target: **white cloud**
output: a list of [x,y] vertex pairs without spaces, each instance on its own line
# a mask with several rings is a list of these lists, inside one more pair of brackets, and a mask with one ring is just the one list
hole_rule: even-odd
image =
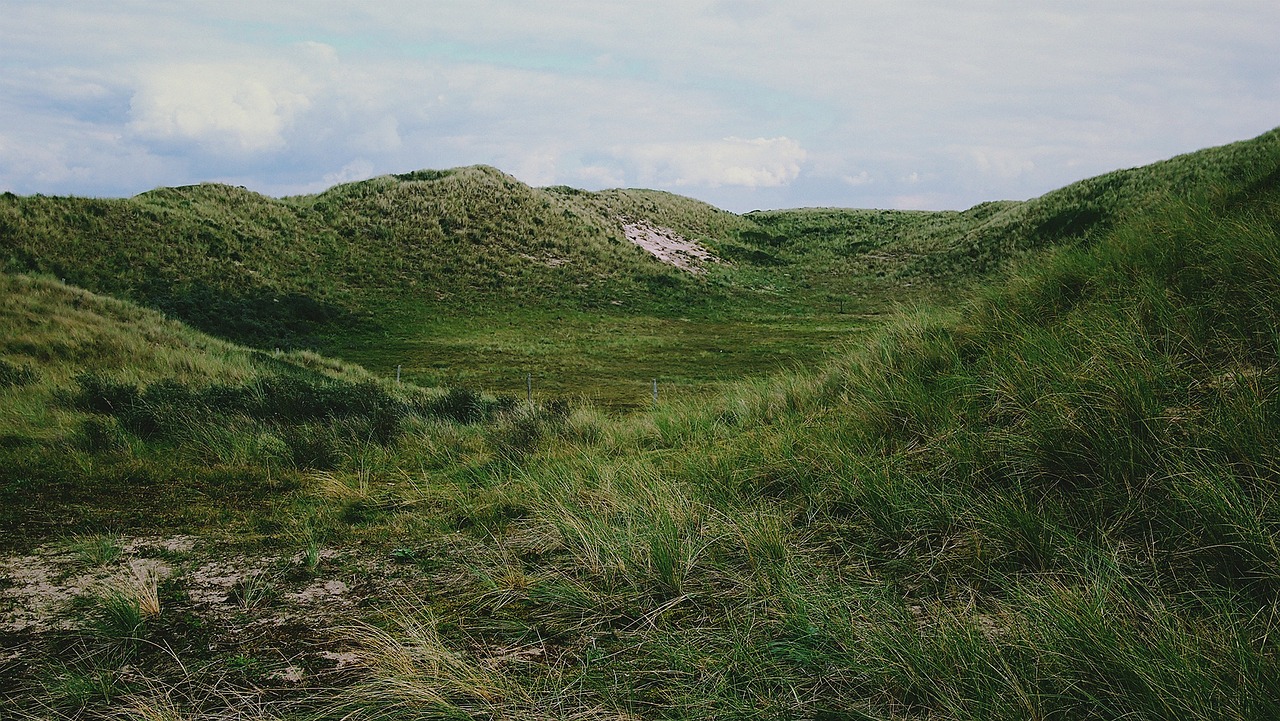
[[684,142],[644,144],[615,150],[616,155],[636,164],[640,182],[687,186],[764,188],[786,186],[798,177],[807,153],[796,141],[786,137],[746,139],[731,137],[715,142]]
[[934,196],[918,194],[916,195],[900,195],[892,196],[889,207],[898,209],[911,210],[924,210],[937,209],[939,205],[939,198]]
[[993,198],[1030,197],[1085,176],[1257,134],[1280,122],[1280,76],[1271,60],[1280,25],[1280,4],[1246,0],[1167,0],[1150,4],[1092,0],[1045,0],[1039,3],[862,0],[594,2],[590,0],[401,0],[270,3],[254,0],[167,4],[121,0],[9,3],[0,35],[0,125],[9,140],[0,160],[0,180],[17,192],[127,193],[153,186],[225,178],[268,192],[314,186],[356,158],[368,163],[370,174],[486,162],[536,184],[644,185],[686,192],[734,209],[812,204],[960,207]]
[[599,189],[620,187],[626,184],[625,175],[617,169],[599,165],[587,165],[579,168],[575,174],[575,180],[588,188]]
[[510,160],[510,167],[504,169],[515,177],[528,185],[537,186],[545,186],[555,184],[557,177],[559,154],[553,150],[535,150],[528,152],[523,152]]
[[371,162],[360,157],[348,163],[338,171],[324,175],[324,185],[319,190],[339,184],[362,180],[372,177],[374,173],[374,167]]
[[369,153],[384,153],[397,151],[402,147],[403,143],[399,128],[399,120],[393,115],[383,115],[378,118],[374,112],[375,117],[369,120],[366,128],[357,132],[351,139],[353,147]]
[[1034,171],[1036,166],[1034,161],[1025,157],[1026,149],[1022,148],[1004,148],[988,146],[968,148],[966,152],[973,164],[979,172],[992,175],[1004,180],[1015,179]]
[[131,129],[144,138],[169,142],[190,142],[217,152],[252,153],[281,149],[285,144],[284,133],[296,116],[311,105],[309,98],[285,80],[247,65],[187,64],[158,67],[145,72],[131,103]]

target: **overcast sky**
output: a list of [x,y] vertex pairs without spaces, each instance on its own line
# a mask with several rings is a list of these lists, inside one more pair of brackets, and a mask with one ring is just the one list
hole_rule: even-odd
[[485,163],[533,185],[660,188],[706,200],[731,210],[810,206],[959,209],[987,200],[1028,198],[1088,176],[1258,135],[1280,124],[1280,4],[1272,0],[603,0],[0,0],[0,191],[123,197],[159,186],[219,180],[280,197],[386,173]]

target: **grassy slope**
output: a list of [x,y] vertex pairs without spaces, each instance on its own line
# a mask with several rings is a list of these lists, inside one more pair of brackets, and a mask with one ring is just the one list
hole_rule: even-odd
[[[1038,247],[1067,242],[1101,231],[1132,209],[1155,187],[1193,190],[1251,163],[1255,147],[1275,140],[1269,136],[1088,180],[1025,203],[987,203],[964,212],[925,213],[818,209],[733,215],[689,199],[653,191],[582,192],[566,188],[532,189],[487,166],[413,173],[338,186],[318,195],[276,200],[233,187],[210,185],[155,190],[124,201],[5,196],[0,202],[0,239],[9,271],[50,273],[82,287],[156,307],[205,331],[265,348],[317,346],[388,376],[400,365],[412,380],[429,385],[475,383],[496,392],[517,390],[526,372],[538,376],[544,395],[586,395],[610,404],[635,404],[652,376],[697,393],[739,376],[745,365],[719,351],[742,348],[750,364],[765,371],[818,362],[835,338],[866,325],[887,303],[930,298],[937,281],[965,280]],[[730,261],[701,281],[656,262],[622,239],[622,218],[645,220],[702,241]],[[474,316],[489,312],[511,321],[515,330],[492,339]],[[628,343],[598,342],[603,351],[586,360],[578,351],[584,340],[622,338]],[[706,340],[691,337],[679,318],[711,322]]]
[[[269,353],[241,347],[206,335],[130,303],[92,294],[48,278],[0,273],[0,399],[0,545],[11,548],[54,535],[96,528],[223,524],[248,532],[300,486],[304,470],[332,463],[368,435],[370,412],[352,405],[340,394],[422,409],[430,408],[430,394],[414,387],[382,385],[361,368],[306,352]],[[332,412],[307,410],[306,403],[317,399],[330,403]]]
[[[1270,137],[1180,160],[1191,168],[1243,152],[1250,160],[1196,188],[1153,193],[1087,237],[1022,258],[1024,268],[963,307],[903,315],[820,372],[757,381],[701,402],[669,404],[653,413],[612,420],[588,408],[512,410],[473,426],[413,418],[393,444],[347,444],[316,487],[302,468],[289,507],[289,528],[307,527],[333,546],[404,559],[396,578],[403,601],[371,593],[373,627],[352,631],[344,641],[365,660],[356,685],[335,696],[295,688],[298,710],[413,718],[466,714],[528,718],[559,716],[978,718],[1274,718],[1280,683],[1274,598],[1280,587],[1280,508],[1276,502],[1280,336],[1280,152]],[[141,707],[160,708],[173,665],[137,666],[128,675],[101,661],[114,693]],[[158,447],[184,461],[245,471],[255,467],[228,447],[200,451],[181,437]],[[166,702],[228,716],[225,698],[210,694]],[[109,464],[151,456],[150,442],[128,437]],[[252,437],[285,431],[265,424],[252,427]],[[110,707],[105,694],[88,703],[90,713]],[[82,708],[60,701],[54,711],[70,716]],[[182,521],[208,531],[198,514]],[[322,580],[345,572],[320,566]],[[130,685],[140,672],[154,681]]]
[[[527,372],[539,377],[539,393],[562,396],[588,395],[609,404],[634,405],[647,397],[642,388],[653,376],[695,392],[739,376],[746,364],[764,371],[817,361],[835,336],[864,325],[862,315],[881,312],[884,302],[851,303],[842,317],[832,302],[815,309],[787,288],[785,277],[762,274],[751,266],[721,269],[711,280],[700,280],[658,262],[623,239],[620,217],[640,218],[722,246],[749,224],[737,216],[670,194],[642,191],[587,193],[561,188],[534,190],[490,168],[475,167],[386,177],[337,187],[315,196],[273,200],[236,188],[212,185],[157,190],[124,200],[7,197],[0,201],[0,242],[10,271],[52,273],[70,283],[156,307],[205,331],[265,348],[311,346],[361,363],[386,376],[402,365],[406,378],[428,385],[478,384],[494,392],[515,391]],[[476,316],[500,315],[516,329],[494,339]],[[689,334],[681,318],[710,321],[708,339]],[[588,339],[599,339],[594,360],[583,365],[578,349]],[[750,363],[720,359],[725,348],[744,352]]]
[[[391,176],[339,186],[318,195],[277,200],[223,185],[161,189],[123,200],[33,197],[0,199],[0,235],[8,271],[50,273],[83,287],[156,306],[213,330],[262,342],[299,337],[309,323],[366,324],[369,310],[385,310],[388,302],[417,301],[453,312],[491,303],[614,311],[618,302],[627,310],[658,313],[723,312],[743,304],[786,309],[850,293],[855,283],[885,275],[946,276],[999,266],[1022,251],[1084,237],[1143,207],[1152,191],[1189,193],[1256,169],[1260,148],[1275,144],[1275,131],[1259,138],[1089,179],[1030,201],[985,203],[967,211],[938,213],[825,209],[759,212],[740,217],[666,192],[621,190],[590,193],[562,187],[534,189],[485,166]],[[705,242],[731,262],[704,284],[655,261],[622,239],[620,218],[647,220]],[[256,328],[247,320],[218,318],[224,310],[255,316]],[[269,312],[282,304],[289,312]]]
[[[1274,598],[1280,586],[1280,506],[1277,502],[1280,299],[1280,152],[1260,147],[1259,165],[1190,200],[1170,192],[1084,244],[1050,251],[961,310],[906,316],[822,373],[763,383],[694,408],[676,407],[574,441],[572,432],[510,469],[487,468],[481,490],[450,491],[469,514],[467,560],[448,554],[449,534],[423,534],[419,548],[436,569],[449,556],[467,579],[449,591],[390,609],[401,622],[386,636],[362,635],[374,678],[349,701],[408,714],[426,709],[530,717],[573,713],[689,717],[1010,718],[1273,718],[1280,710]],[[533,648],[543,661],[501,662],[512,649]]]
[[811,268],[843,267],[847,276],[892,275],[918,279],[932,278],[951,279],[969,277],[1002,267],[1035,249],[1087,241],[1164,197],[1194,198],[1215,187],[1234,187],[1244,179],[1272,173],[1271,156],[1280,136],[1280,128],[1246,141],[1189,153],[1143,167],[1116,171],[1082,181],[1025,202],[986,202],[966,211],[922,212],[831,209],[809,209],[754,212],[745,217],[760,228],[747,236],[762,246],[781,247],[783,260]]
[[[704,287],[625,242],[611,202],[594,196],[532,189],[489,167],[477,167],[385,177],[339,186],[319,195],[277,200],[214,184],[157,190],[121,201],[7,196],[0,205],[0,227],[10,271],[51,273],[88,289],[122,296],[191,317],[197,325],[217,324],[194,307],[208,299],[202,293],[211,288],[232,298],[225,303],[297,294],[320,305],[333,304],[360,313],[375,299],[422,300],[458,311],[490,299],[516,304],[593,306],[634,298],[645,307],[685,307],[706,295]],[[698,203],[672,196],[661,208],[682,213]],[[732,215],[704,207],[694,207],[694,213]],[[261,323],[283,322],[270,316]]]

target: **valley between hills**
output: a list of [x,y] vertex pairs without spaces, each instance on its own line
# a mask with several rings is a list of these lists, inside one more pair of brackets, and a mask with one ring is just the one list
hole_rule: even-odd
[[489,166],[411,172],[336,186],[315,195],[273,198],[217,183],[161,189],[122,199],[3,195],[0,213],[0,696],[18,719],[821,718],[825,719],[1276,718],[1280,709],[1280,130],[1259,137],[1081,181],[1037,198],[940,212],[819,208],[731,213],[663,191],[532,188]]

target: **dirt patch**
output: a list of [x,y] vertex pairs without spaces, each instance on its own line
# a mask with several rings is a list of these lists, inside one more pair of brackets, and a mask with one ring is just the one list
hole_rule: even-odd
[[644,221],[621,217],[623,233],[629,241],[648,252],[660,261],[697,275],[704,275],[708,264],[722,262],[710,250],[695,241],[687,239],[672,229],[655,226]]
[[[207,655],[258,656],[288,660],[284,667],[271,669],[264,677],[295,684],[301,664],[308,668],[343,667],[348,662],[331,647],[330,625],[340,621],[374,590],[355,581],[363,577],[380,578],[385,569],[327,550],[321,554],[321,568],[309,570],[294,558],[279,555],[228,553],[188,536],[169,537],[111,539],[115,553],[107,560],[94,564],[70,542],[48,544],[23,555],[0,557],[0,666],[38,655],[49,639],[73,637],[90,629],[101,604],[94,597],[147,582],[162,601],[158,616],[148,624],[162,636],[170,626],[194,625],[206,637],[203,650]],[[326,575],[325,569],[341,567],[341,578]]]
[[[163,558],[140,557],[122,557],[119,561],[99,566],[87,563],[74,552],[55,546],[44,546],[29,555],[0,558],[0,632],[23,632],[40,633],[52,630],[70,630],[83,622],[72,612],[76,600],[87,595],[99,595],[112,589],[126,588],[142,579],[151,577],[161,582],[173,574],[173,566]],[[154,539],[133,539],[121,544],[122,554],[132,554],[152,546]],[[173,539],[166,539],[159,548],[172,548]]]
[[[21,708],[40,709],[45,702],[49,680],[81,675],[103,680],[113,688],[207,688],[209,694],[249,694],[260,700],[277,700],[353,683],[365,672],[342,629],[352,627],[382,604],[400,598],[417,598],[451,584],[451,580],[385,552],[353,547],[332,547],[306,553],[281,553],[279,549],[249,550],[225,539],[182,537],[110,537],[93,546],[83,538],[47,544],[19,555],[0,555],[0,698],[13,698]],[[104,593],[128,587],[146,583],[158,608],[130,632],[104,624]],[[501,664],[532,663],[539,658],[526,648],[504,650]],[[446,544],[429,552],[464,555],[466,551]]]

